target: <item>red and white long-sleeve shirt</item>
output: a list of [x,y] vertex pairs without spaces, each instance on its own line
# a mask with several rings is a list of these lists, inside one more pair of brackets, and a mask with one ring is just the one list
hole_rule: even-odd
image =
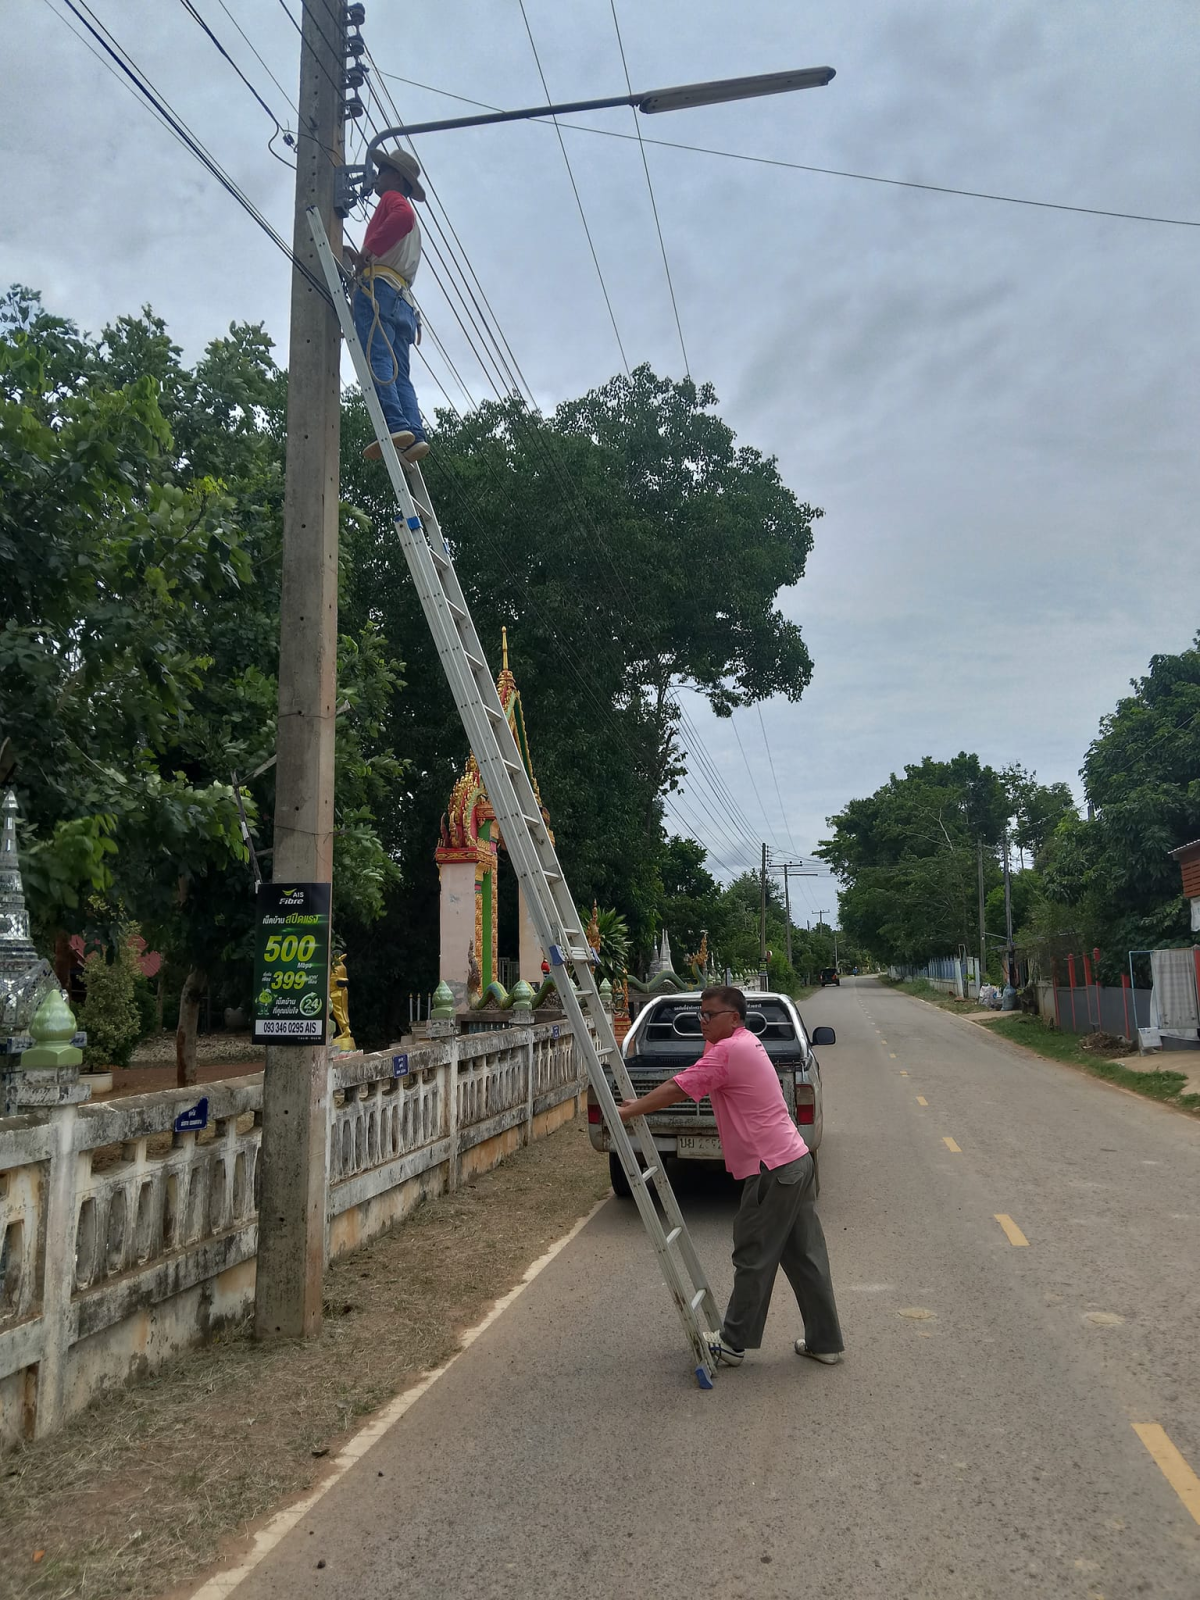
[[412,283],[421,259],[422,243],[421,229],[414,209],[408,198],[396,191],[387,191],[381,196],[367,229],[363,245],[363,252],[370,262],[398,275],[408,286]]

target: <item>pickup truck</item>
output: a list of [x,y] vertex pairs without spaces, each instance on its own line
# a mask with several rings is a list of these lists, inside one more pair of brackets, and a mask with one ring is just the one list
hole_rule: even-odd
[[[786,1104],[814,1158],[822,1137],[823,1119],[820,1066],[811,1044],[834,1045],[835,1032],[829,1027],[815,1029],[811,1042],[795,1004],[789,996],[776,993],[748,992],[746,1025],[761,1041],[777,1071]],[[635,1092],[639,1097],[699,1059],[705,1049],[699,1017],[699,995],[694,994],[667,994],[651,1000],[638,1015],[622,1046],[622,1054]],[[723,1153],[710,1100],[684,1101],[650,1116],[648,1120],[658,1151],[682,1159],[723,1164]],[[595,1150],[608,1153],[613,1190],[621,1197],[630,1198],[629,1185],[615,1153],[597,1101],[589,1089],[588,1102],[589,1137]],[[608,1082],[620,1100],[610,1073]]]

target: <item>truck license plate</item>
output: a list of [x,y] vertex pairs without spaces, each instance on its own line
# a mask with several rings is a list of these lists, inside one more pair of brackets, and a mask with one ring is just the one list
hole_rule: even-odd
[[722,1158],[722,1148],[719,1136],[679,1135],[677,1139],[677,1156],[682,1158],[718,1160]]

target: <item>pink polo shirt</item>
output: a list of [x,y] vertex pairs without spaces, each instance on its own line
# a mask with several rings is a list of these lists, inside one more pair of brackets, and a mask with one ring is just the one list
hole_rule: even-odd
[[771,1170],[807,1155],[807,1147],[787,1110],[778,1075],[760,1041],[740,1024],[729,1038],[709,1046],[700,1061],[674,1076],[675,1083],[695,1102],[710,1095],[728,1171],[738,1179],[760,1172],[760,1161]]

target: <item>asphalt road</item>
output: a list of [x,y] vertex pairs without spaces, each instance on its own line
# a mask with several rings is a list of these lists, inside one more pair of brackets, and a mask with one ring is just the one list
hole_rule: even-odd
[[[862,978],[809,1000],[805,1020],[835,1026],[839,1043],[822,1051],[826,1100],[821,1203],[848,1350],[844,1365],[825,1369],[792,1354],[799,1318],[781,1277],[762,1350],[704,1394],[695,1387],[682,1339],[632,1205],[613,1201],[236,1589],[238,1600],[565,1597],[746,1600],[1059,1597],[1200,1596],[1200,1487],[1186,1473],[1200,1468],[1200,1123],[994,1041],[970,1024]],[[685,1172],[678,1186],[719,1298],[728,1293],[733,1184]]]

